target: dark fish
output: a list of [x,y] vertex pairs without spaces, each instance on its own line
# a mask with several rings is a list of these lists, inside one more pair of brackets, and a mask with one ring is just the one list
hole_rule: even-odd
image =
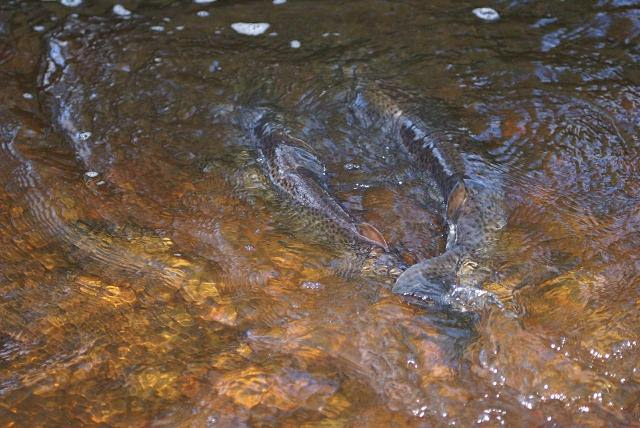
[[11,196],[17,207],[24,207],[24,210],[15,210],[21,214],[15,222],[26,229],[34,231],[35,236],[65,245],[69,256],[84,260],[87,264],[82,269],[96,269],[102,274],[115,270],[126,273],[130,276],[140,278],[139,285],[157,284],[172,289],[180,288],[186,280],[188,272],[180,268],[171,267],[171,257],[151,257],[142,252],[136,252],[126,243],[111,236],[88,230],[79,219],[72,221],[62,215],[62,205],[55,193],[40,173],[40,163],[28,158],[29,147],[37,147],[47,138],[44,126],[38,125],[39,119],[31,113],[14,109],[0,108],[0,159],[0,163],[5,169],[0,175],[0,179],[5,179]]
[[360,244],[373,245],[388,251],[389,247],[382,234],[373,226],[367,223],[356,221],[333,197],[329,192],[326,184],[325,167],[306,142],[291,135],[290,131],[277,120],[275,115],[265,114],[253,129],[259,151],[264,161],[266,174],[272,183],[287,199],[295,204],[297,210],[309,218],[320,232],[331,241],[356,245]]
[[500,232],[506,223],[501,182],[495,175],[485,174],[481,177],[466,163],[461,150],[468,137],[464,131],[441,105],[425,106],[433,108],[428,113],[417,115],[402,108],[396,100],[403,97],[397,91],[376,83],[369,83],[356,88],[355,108],[357,112],[364,112],[366,120],[380,127],[401,143],[421,167],[425,168],[436,183],[446,203],[444,215],[448,225],[447,245],[444,253],[411,266],[397,280],[393,288],[394,292],[419,302],[431,302],[464,311],[476,309],[497,301],[493,295],[480,288],[491,272],[490,264]]

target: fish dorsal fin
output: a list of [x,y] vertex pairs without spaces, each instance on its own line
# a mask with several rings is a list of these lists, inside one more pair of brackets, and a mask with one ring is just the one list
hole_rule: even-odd
[[388,245],[386,241],[381,232],[377,230],[374,226],[365,222],[363,222],[356,225],[359,234],[366,238],[369,241],[381,247],[386,251],[388,251]]
[[459,180],[455,185],[449,195],[447,202],[447,217],[450,219],[455,219],[459,213],[467,198],[467,190],[463,180]]

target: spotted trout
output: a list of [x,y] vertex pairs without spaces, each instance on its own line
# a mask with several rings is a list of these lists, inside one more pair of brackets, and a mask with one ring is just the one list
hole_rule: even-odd
[[394,89],[375,82],[358,83],[355,92],[354,109],[373,126],[380,128],[394,140],[399,141],[409,154],[436,184],[443,198],[445,208],[443,214],[448,226],[447,241],[444,254],[419,262],[400,274],[393,287],[393,291],[414,302],[441,305],[463,311],[477,310],[491,303],[498,303],[496,297],[480,288],[492,272],[491,263],[501,229],[507,224],[501,182],[498,176],[482,167],[482,162],[472,162],[464,158],[462,150],[468,139],[468,135],[442,105],[429,105],[436,100],[420,100],[420,111],[428,110],[422,114],[414,114],[412,108],[403,108],[400,101],[405,95]]
[[346,247],[357,252],[364,249],[377,247],[388,253],[389,247],[384,237],[373,225],[355,220],[329,192],[324,165],[305,141],[292,135],[292,131],[276,118],[275,114],[266,113],[258,120],[253,129],[253,133],[266,175],[276,189],[293,207],[297,217],[306,219],[309,224],[305,227],[307,234],[312,231],[332,245]]

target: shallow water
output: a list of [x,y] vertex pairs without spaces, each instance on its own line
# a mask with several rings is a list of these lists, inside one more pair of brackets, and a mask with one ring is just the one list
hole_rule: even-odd
[[[74,424],[200,426],[286,425],[502,425],[596,426],[640,423],[640,80],[640,3],[633,1],[506,1],[493,4],[435,1],[227,2],[198,3],[151,0],[121,3],[129,15],[111,1],[91,1],[72,8],[53,1],[5,1],[0,6],[0,376],[0,422],[9,426]],[[409,305],[390,292],[391,279],[383,275],[339,276],[331,268],[336,252],[297,229],[264,181],[238,106],[259,106],[279,112],[326,164],[332,191],[354,217],[377,226],[391,244],[417,261],[439,254],[445,247],[440,207],[429,191],[430,185],[398,146],[374,125],[356,120],[350,101],[355,71],[362,71],[413,93],[419,109],[421,96],[445,100],[468,128],[483,169],[502,178],[509,216],[486,288],[499,295],[506,309],[494,308],[475,319]],[[239,22],[269,22],[267,31],[257,36],[239,34],[230,25]],[[482,5],[496,8],[501,19],[485,23],[471,12]]]

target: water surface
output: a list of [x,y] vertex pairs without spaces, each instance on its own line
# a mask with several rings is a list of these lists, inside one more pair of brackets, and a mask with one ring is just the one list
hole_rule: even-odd
[[[472,425],[600,426],[640,423],[640,132],[639,44],[640,3],[633,1],[503,1],[493,4],[435,1],[294,1],[138,2],[87,1],[71,8],[55,1],[7,1],[0,6],[0,421],[4,424],[74,424],[200,426],[284,425],[289,426]],[[333,193],[355,218],[376,225],[391,244],[418,261],[439,254],[444,246],[441,206],[424,176],[376,125],[358,121],[350,101],[355,69],[409,91],[418,110],[426,98],[443,99],[467,127],[479,162],[503,180],[509,216],[486,288],[500,296],[506,310],[492,309],[475,320],[409,305],[389,291],[393,280],[383,275],[338,276],[331,267],[337,254],[291,222],[261,174],[254,145],[236,108],[257,105],[279,112],[325,161]],[[239,22],[269,23],[269,29],[257,36],[240,35],[230,25]],[[489,5],[501,13],[498,21],[482,22],[471,10]],[[423,107],[421,114],[440,114]]]

